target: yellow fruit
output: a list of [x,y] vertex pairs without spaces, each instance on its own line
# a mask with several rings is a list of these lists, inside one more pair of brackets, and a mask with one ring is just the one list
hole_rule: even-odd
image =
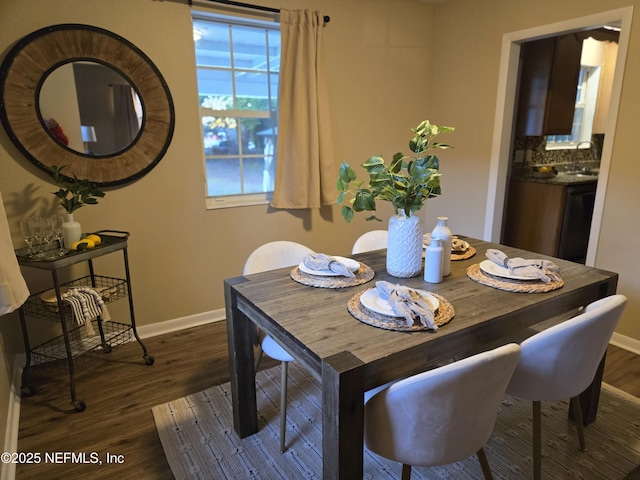
[[100,236],[99,236],[95,234],[90,234],[88,235],[87,235],[86,239],[93,241],[95,246],[96,246],[100,245],[102,241]]
[[87,238],[78,241],[71,244],[70,249],[73,250],[82,251],[86,249],[91,249],[95,247],[95,243],[91,240]]

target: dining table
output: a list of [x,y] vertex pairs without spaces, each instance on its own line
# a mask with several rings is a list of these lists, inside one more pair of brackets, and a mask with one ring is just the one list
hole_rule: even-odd
[[[305,369],[322,385],[322,455],[324,479],[355,479],[363,476],[364,420],[364,392],[389,382],[428,370],[535,333],[537,326],[551,319],[564,322],[589,303],[615,293],[618,280],[617,273],[478,239],[457,235],[468,243],[474,253],[451,262],[451,273],[439,283],[426,283],[422,277],[396,278],[385,272],[386,250],[378,250],[349,256],[372,274],[361,283],[353,285],[312,285],[297,278],[300,269],[296,266],[226,279],[224,283],[234,429],[240,439],[258,432],[254,355],[257,334],[260,330],[272,337]],[[379,280],[429,292],[441,299],[440,306],[447,305],[449,314],[446,322],[437,329],[400,330],[364,321],[354,313],[354,300],[376,285]],[[478,268],[489,248],[501,250],[509,257],[550,260],[560,268],[561,282],[554,287],[531,291],[513,289],[496,277],[496,283],[477,281]],[[581,398],[585,423],[595,420],[602,370]]]

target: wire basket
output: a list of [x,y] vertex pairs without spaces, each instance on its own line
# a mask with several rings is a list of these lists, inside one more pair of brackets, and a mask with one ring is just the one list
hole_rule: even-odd
[[[99,333],[99,320],[93,320],[92,325],[96,334],[87,336],[85,326],[76,327],[68,332],[71,356],[75,359],[81,356],[94,355],[101,355],[110,352],[113,347],[130,342],[133,338],[131,325],[111,321],[101,322],[104,335],[104,342]],[[60,335],[32,349],[31,354],[32,359],[31,364],[35,365],[67,359],[67,351],[64,340],[64,336]]]
[[[73,288],[82,287],[91,287],[99,293],[105,303],[110,303],[127,296],[127,285],[125,279],[94,275],[95,286],[92,286],[91,276],[82,277],[70,282],[61,285],[59,290],[63,293]],[[37,317],[46,318],[53,321],[60,322],[60,310],[54,289],[50,289],[30,296],[24,305],[24,311],[26,315]],[[66,318],[73,318],[72,313],[71,306],[63,301],[63,313]]]

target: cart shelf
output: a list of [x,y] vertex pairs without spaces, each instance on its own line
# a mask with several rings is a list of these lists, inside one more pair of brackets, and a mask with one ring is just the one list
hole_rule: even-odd
[[[154,362],[154,357],[149,354],[136,329],[133,305],[127,249],[128,232],[105,230],[98,232],[103,241],[98,247],[81,251],[67,251],[62,256],[38,258],[29,257],[27,249],[16,250],[17,262],[22,266],[51,271],[53,288],[30,296],[19,310],[26,355],[21,391],[24,396],[35,395],[35,389],[25,383],[30,365],[46,363],[54,367],[64,359],[69,371],[71,402],[77,412],[82,412],[86,407],[85,401],[76,398],[75,381],[75,365],[78,360],[103,354],[109,353],[113,347],[135,339],[142,349],[144,363],[151,366]],[[99,293],[106,304],[127,297],[129,305],[130,324],[120,323],[113,321],[105,321],[99,317],[91,322],[96,334],[88,336],[86,326],[73,323],[73,313],[70,305],[57,296],[75,287],[90,287]],[[62,334],[32,349],[30,345],[26,320],[26,316],[49,319],[60,323]],[[96,275],[94,271],[93,259],[119,251],[123,255],[125,279]],[[64,283],[59,282],[58,271],[85,261],[89,268],[89,275]]]
[[[127,284],[125,279],[95,275],[94,278],[95,283],[93,287],[91,276],[86,276],[60,285],[61,294],[68,289],[80,287],[90,287],[94,289],[101,295],[104,302],[108,304],[127,296]],[[23,306],[25,314],[34,317],[45,318],[59,323],[60,319],[59,305],[55,299],[55,290],[52,289],[32,295],[28,299]],[[65,302],[62,307],[65,318],[72,318],[71,306]],[[44,301],[42,297],[45,296],[53,298],[53,301]]]
[[[85,326],[80,326],[70,330],[68,334],[71,356],[75,358],[79,356],[92,353],[94,354],[109,353],[112,347],[130,342],[133,338],[131,325],[110,321],[102,322],[102,327],[104,334],[104,343],[98,332],[98,320],[93,320],[92,325],[96,333],[90,336],[86,334]],[[46,342],[32,349],[31,353],[33,365],[67,359],[67,351],[65,346],[64,337],[61,335]]]

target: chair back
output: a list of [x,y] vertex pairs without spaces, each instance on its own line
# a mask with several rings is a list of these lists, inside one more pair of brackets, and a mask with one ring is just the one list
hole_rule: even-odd
[[538,333],[521,343],[522,353],[521,358],[506,393],[522,398],[534,401],[554,401],[563,400],[577,396],[591,384],[627,302],[626,296],[621,295],[613,295],[599,300],[589,305],[576,317]]
[[352,250],[352,254],[364,252],[373,250],[386,249],[388,241],[388,230],[373,230],[361,235],[354,243]]
[[443,465],[463,460],[474,454],[484,446],[493,431],[497,413],[507,385],[520,356],[520,347],[516,344],[510,344],[401,380],[373,396],[365,405],[365,445],[372,451],[384,457],[408,465]]
[[306,255],[313,252],[313,250],[301,244],[290,241],[274,241],[262,245],[253,251],[247,259],[243,269],[243,275],[262,272],[290,266],[294,266],[300,263]]

